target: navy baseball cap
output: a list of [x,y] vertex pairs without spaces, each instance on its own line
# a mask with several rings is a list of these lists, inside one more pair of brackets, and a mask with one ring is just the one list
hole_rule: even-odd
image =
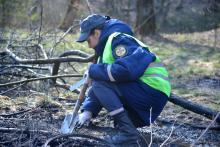
[[103,25],[108,18],[108,17],[101,15],[95,14],[91,14],[93,15],[90,15],[83,20],[80,24],[80,35],[78,39],[75,41],[79,42],[83,42],[87,40],[92,30],[97,27]]

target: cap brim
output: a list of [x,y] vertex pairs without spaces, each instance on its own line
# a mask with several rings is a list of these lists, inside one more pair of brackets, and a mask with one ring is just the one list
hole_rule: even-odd
[[87,40],[89,36],[90,32],[82,33],[81,31],[79,38],[75,41],[78,42],[83,42]]

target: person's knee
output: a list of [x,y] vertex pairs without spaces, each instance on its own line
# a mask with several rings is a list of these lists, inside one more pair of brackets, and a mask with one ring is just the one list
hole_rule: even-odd
[[115,85],[113,83],[104,81],[93,81],[92,88],[93,92],[95,93],[103,89],[109,89],[110,91],[110,89],[116,92],[117,92]]
[[120,96],[122,95],[119,89],[117,84],[115,83],[103,81],[93,81],[92,87],[94,88],[92,89],[96,88],[94,89],[98,88],[96,89],[103,88],[107,88],[113,90]]
[[112,112],[114,114],[115,112],[118,113],[116,112],[118,111],[114,111],[122,107],[123,106],[116,91],[114,87],[114,85],[113,85],[108,82],[99,81],[95,81],[92,86],[92,90],[94,94],[98,100],[102,105],[105,108],[110,112]]
[[109,87],[111,85],[110,82],[102,81],[93,81],[92,86],[93,87]]
[[92,112],[94,118],[95,117],[96,117],[100,111],[102,107],[101,103],[99,101],[95,95],[94,94],[92,90],[90,89],[88,93],[88,97],[87,95],[82,105],[81,110],[82,111],[86,110]]

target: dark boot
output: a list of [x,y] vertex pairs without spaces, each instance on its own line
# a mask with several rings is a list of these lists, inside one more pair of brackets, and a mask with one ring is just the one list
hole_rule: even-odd
[[127,115],[126,112],[122,112],[113,116],[114,121],[117,123],[117,129],[119,129],[117,134],[113,136],[109,136],[105,138],[108,143],[116,145],[120,145],[129,144],[127,145],[133,144],[137,144],[137,142],[139,138],[138,132]]

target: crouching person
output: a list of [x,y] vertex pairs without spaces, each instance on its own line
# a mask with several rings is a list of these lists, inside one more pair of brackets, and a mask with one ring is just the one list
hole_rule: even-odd
[[89,77],[92,79],[92,86],[89,91],[88,96],[85,100],[82,107],[82,112],[79,116],[78,124],[82,125],[93,117],[96,117],[103,107],[108,111],[110,116],[112,116],[116,125],[115,126],[118,130],[118,134],[111,136],[105,138],[110,143],[115,145],[130,144],[136,144],[139,137],[138,132],[135,128],[146,126],[155,121],[155,120],[160,114],[167,102],[168,98],[170,95],[171,88],[168,77],[168,73],[158,57],[150,51],[150,48],[146,45],[134,37],[133,38],[133,33],[130,27],[122,21],[101,15],[93,14],[83,20],[80,25],[80,36],[76,42],[82,42],[87,41],[90,48],[93,48],[99,58],[97,64],[93,64],[89,67],[88,72]]

